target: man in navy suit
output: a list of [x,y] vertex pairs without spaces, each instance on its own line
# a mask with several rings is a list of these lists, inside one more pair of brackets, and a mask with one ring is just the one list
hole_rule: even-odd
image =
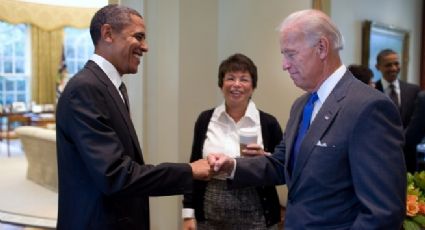
[[397,98],[396,104],[399,109],[401,116],[404,129],[408,126],[410,120],[413,113],[415,101],[418,94],[420,90],[419,86],[414,84],[408,83],[399,79],[398,76],[400,72],[400,63],[398,54],[394,51],[390,49],[384,49],[377,54],[377,59],[376,68],[381,72],[382,78],[375,83],[375,88],[384,93],[391,98],[391,85],[394,85]]
[[[382,78],[375,83],[375,87],[380,91],[385,93],[388,97],[392,98],[392,86],[394,89],[394,102],[397,106],[401,115],[401,117],[404,129],[408,128],[414,109],[416,100],[420,87],[414,84],[408,83],[397,78],[400,72],[400,63],[398,54],[394,51],[390,49],[383,49],[377,56],[376,68],[382,73]],[[416,171],[417,165],[416,151],[412,151],[407,148],[406,147],[404,153],[406,166],[408,171],[412,172]],[[406,142],[410,142],[409,137],[406,136]]]
[[128,230],[132,229],[149,230],[149,196],[157,196],[182,194],[192,190],[192,179],[208,179],[210,168],[206,160],[190,163],[164,163],[156,166],[145,164],[134,127],[130,117],[127,93],[121,79],[124,74],[136,73],[142,54],[148,51],[146,40],[144,20],[138,12],[130,8],[116,5],[109,5],[99,10],[94,16],[91,22],[90,31],[95,48],[95,53],[80,72],[71,79],[60,97],[57,108],[57,143],[59,186],[59,201],[57,229],[83,230],[87,229],[100,230]]
[[[341,62],[339,52],[343,48],[342,37],[339,30],[327,15],[317,10],[302,10],[289,15],[280,26],[280,45],[283,58],[283,69],[287,71],[297,87],[307,92],[293,103],[282,142],[276,147],[274,155],[232,159],[217,153],[209,155],[208,159],[214,170],[227,172],[229,176],[229,185],[235,187],[255,185],[257,186],[284,183],[288,185],[288,200],[285,221],[285,230],[298,229],[400,229],[405,215],[406,183],[406,170],[404,166],[402,149],[403,141],[402,124],[398,110],[388,97],[356,79]],[[305,106],[308,100],[317,94],[318,99],[313,105],[310,119],[305,119],[309,106]],[[300,125],[306,121],[309,127],[302,139]],[[254,153],[258,151],[258,146],[250,145]]]

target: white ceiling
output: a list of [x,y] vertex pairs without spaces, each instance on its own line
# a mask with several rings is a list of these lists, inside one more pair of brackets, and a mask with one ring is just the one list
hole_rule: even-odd
[[56,5],[64,6],[79,7],[98,8],[99,8],[108,4],[108,0],[18,0],[21,1],[30,2],[43,4]]

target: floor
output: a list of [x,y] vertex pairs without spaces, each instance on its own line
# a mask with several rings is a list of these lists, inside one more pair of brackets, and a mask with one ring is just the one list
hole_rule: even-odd
[[28,227],[15,225],[3,223],[0,222],[0,230],[49,230],[51,229],[40,228]]
[[[50,230],[52,229],[42,228],[38,228],[26,226],[16,225],[5,223],[0,222],[0,230]],[[21,156],[24,154],[21,150],[21,144],[19,140],[11,140],[10,144],[12,145],[10,146],[11,152],[11,157],[17,156]],[[7,157],[7,148],[6,141],[4,140],[0,140],[0,157]]]

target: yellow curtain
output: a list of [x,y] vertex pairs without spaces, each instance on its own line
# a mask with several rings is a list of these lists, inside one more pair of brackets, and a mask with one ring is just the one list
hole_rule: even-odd
[[58,74],[58,70],[61,59],[63,40],[63,28],[51,31],[46,31],[38,27],[33,25],[31,29],[32,64],[32,100],[39,104],[54,104],[56,97],[56,79]]
[[14,0],[0,0],[0,20],[15,24],[20,23],[25,23],[34,25],[45,30],[54,30],[68,26],[79,28],[88,28],[92,17],[98,9],[92,8],[81,8],[57,6],[25,2]]

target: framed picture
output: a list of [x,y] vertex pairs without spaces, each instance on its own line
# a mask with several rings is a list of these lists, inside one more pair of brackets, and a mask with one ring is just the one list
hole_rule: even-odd
[[401,69],[399,76],[400,79],[407,80],[407,71],[409,52],[409,35],[408,31],[388,25],[366,20],[363,25],[362,38],[362,64],[369,67],[373,71],[374,75],[373,81],[378,81],[381,77],[381,73],[375,68],[376,62],[376,58],[379,52],[384,49],[391,49],[399,54]]

